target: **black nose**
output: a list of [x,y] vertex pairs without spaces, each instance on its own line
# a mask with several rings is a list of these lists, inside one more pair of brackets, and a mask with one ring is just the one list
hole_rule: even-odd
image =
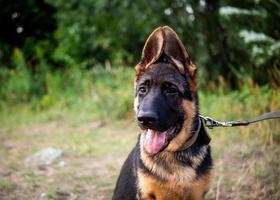
[[137,118],[139,123],[144,126],[150,127],[154,126],[158,119],[158,117],[157,113],[153,112],[146,112],[140,111],[138,114]]

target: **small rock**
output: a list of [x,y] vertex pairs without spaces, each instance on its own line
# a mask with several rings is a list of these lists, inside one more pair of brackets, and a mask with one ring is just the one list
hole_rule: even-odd
[[41,192],[39,199],[41,200],[45,199],[46,196],[47,198],[47,193],[43,192],[42,194]]
[[58,165],[61,169],[62,168],[65,166],[65,162],[64,161],[60,161]]
[[26,158],[24,162],[26,166],[38,166],[49,165],[53,163],[53,161],[57,160],[59,158],[63,155],[63,150],[59,149],[51,148],[53,147],[50,147],[43,149],[32,156],[27,158]]

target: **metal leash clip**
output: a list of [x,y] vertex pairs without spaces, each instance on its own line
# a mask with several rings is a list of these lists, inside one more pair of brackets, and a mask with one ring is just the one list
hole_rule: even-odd
[[232,125],[232,123],[226,122],[224,122],[218,121],[214,119],[209,117],[205,117],[201,115],[198,116],[203,119],[205,122],[205,126],[209,128],[210,129],[214,128],[215,127],[221,127],[219,126],[226,127],[231,127]]
[[246,126],[252,123],[258,122],[260,121],[272,119],[276,119],[280,118],[280,111],[276,111],[272,112],[266,113],[254,118],[248,120],[242,121],[232,121],[224,122],[218,121],[212,118],[199,115],[199,117],[203,120],[204,124],[204,126],[209,127],[207,128],[211,129],[215,127],[229,127],[242,126]]

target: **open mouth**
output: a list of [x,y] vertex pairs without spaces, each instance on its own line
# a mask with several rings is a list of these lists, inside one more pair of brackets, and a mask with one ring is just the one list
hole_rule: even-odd
[[146,129],[143,138],[144,136],[144,148],[146,151],[148,153],[153,155],[158,153],[162,151],[167,147],[170,142],[179,132],[181,128],[181,123],[177,122],[174,126],[171,127],[167,130],[162,132],[155,130],[150,129]]

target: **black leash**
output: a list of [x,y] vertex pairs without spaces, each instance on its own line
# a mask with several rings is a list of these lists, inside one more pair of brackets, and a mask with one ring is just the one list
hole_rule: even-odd
[[201,115],[198,116],[205,121],[205,126],[211,129],[215,127],[227,127],[242,126],[246,126],[252,123],[253,123],[265,120],[274,119],[280,118],[280,111],[274,111],[276,112],[272,112],[266,113],[257,117],[244,121],[230,121],[228,122],[218,121],[214,119],[209,117],[205,117]]

